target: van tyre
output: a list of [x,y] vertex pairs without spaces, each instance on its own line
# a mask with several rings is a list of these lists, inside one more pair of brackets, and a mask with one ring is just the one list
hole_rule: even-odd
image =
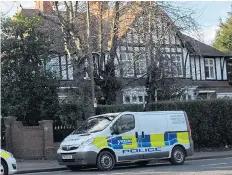
[[102,171],[109,171],[113,169],[115,164],[115,159],[113,155],[108,151],[104,151],[100,152],[100,153],[97,159],[97,168]]
[[178,146],[177,146],[175,147],[174,147],[172,151],[171,158],[169,160],[171,164],[176,165],[180,165],[184,164],[185,160],[185,152],[183,148]]
[[0,169],[1,172],[0,173],[2,175],[8,175],[8,167],[6,163],[4,162],[6,161],[1,160]]

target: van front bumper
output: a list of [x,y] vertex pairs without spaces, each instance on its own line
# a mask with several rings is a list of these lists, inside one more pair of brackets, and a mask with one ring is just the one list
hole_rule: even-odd
[[[85,152],[81,152],[65,153],[57,153],[57,159],[59,164],[62,165],[96,165],[97,153],[93,151],[89,151]],[[72,159],[64,159],[61,157],[65,155],[72,155]]]
[[17,172],[17,168],[16,159],[14,158],[8,158],[7,163],[8,161],[8,173],[9,175],[14,174]]

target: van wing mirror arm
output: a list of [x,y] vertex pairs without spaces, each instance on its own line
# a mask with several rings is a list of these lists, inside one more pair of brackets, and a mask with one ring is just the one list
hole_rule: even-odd
[[115,135],[119,134],[119,130],[117,126],[117,125],[113,126],[112,126],[110,130],[111,130],[111,134],[114,135],[112,134],[117,134]]
[[112,126],[110,127],[111,135],[114,135],[114,130]]

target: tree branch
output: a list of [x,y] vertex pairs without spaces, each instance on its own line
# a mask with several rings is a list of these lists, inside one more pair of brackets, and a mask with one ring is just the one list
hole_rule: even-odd
[[78,5],[78,1],[75,1],[75,5],[74,14],[74,18],[78,17],[77,16]]

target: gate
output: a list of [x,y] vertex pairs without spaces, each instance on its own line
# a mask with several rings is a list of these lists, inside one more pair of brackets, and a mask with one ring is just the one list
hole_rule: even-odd
[[65,125],[59,120],[55,120],[53,124],[53,132],[54,142],[61,142],[61,141],[75,130],[75,127],[70,125]]
[[1,147],[2,149],[6,149],[6,127],[4,123],[4,119],[2,117],[1,119]]

